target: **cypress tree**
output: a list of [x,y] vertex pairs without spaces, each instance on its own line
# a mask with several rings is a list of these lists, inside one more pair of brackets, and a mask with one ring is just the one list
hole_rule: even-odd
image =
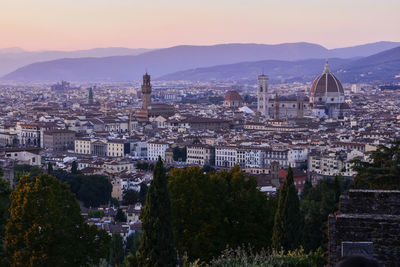
[[118,233],[113,233],[111,239],[109,253],[108,257],[108,261],[111,266],[119,266],[123,263],[124,259],[124,247],[123,240],[122,236]]
[[138,266],[176,266],[176,256],[173,245],[173,237],[171,221],[171,211],[170,202],[167,185],[167,178],[161,157],[160,156],[153,171],[153,179],[150,185],[146,198],[145,206],[140,217],[142,221],[142,237],[140,246],[137,254]]
[[52,163],[50,162],[49,161],[48,166],[47,173],[50,174],[52,174],[53,170]]
[[78,167],[76,161],[74,161],[72,162],[71,171],[72,174],[77,174],[78,172]]
[[279,194],[278,207],[276,211],[272,239],[272,245],[274,249],[278,250],[282,249],[286,251],[296,249],[300,243],[302,234],[302,227],[303,221],[300,213],[299,206],[299,200],[296,189],[294,183],[293,176],[293,172],[290,166],[289,167],[287,177]]

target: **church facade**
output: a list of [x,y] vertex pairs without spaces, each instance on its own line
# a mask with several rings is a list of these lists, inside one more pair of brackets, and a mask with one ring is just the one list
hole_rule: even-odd
[[309,117],[310,116],[324,118],[338,118],[346,115],[349,107],[344,101],[344,91],[341,82],[330,71],[329,65],[327,60],[322,74],[317,77],[314,81],[311,88],[310,97],[286,96],[279,96],[276,91],[274,94],[268,90],[268,77],[264,74],[258,76],[257,103],[257,110],[264,117],[277,120],[285,118],[302,118],[305,116]]

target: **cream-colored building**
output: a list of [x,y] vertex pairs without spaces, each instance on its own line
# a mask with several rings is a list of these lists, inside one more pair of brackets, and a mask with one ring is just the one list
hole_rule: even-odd
[[200,144],[196,144],[198,145],[191,145],[187,147],[187,155],[186,162],[190,164],[195,164],[200,166],[209,165],[214,165],[215,163],[215,150],[212,146]]
[[111,192],[112,197],[118,199],[120,202],[122,199],[122,195],[121,180],[120,178],[116,178],[111,181],[112,187],[112,194]]
[[108,140],[107,145],[107,156],[112,157],[123,157],[124,155],[124,140]]
[[148,160],[153,161],[157,161],[159,156],[160,156],[162,160],[165,160],[165,151],[169,148],[169,144],[164,142],[160,142],[156,141],[158,142],[148,142],[147,145],[147,156]]
[[75,140],[75,153],[80,154],[95,155],[99,156],[118,157],[123,157],[125,154],[125,145],[126,141],[118,139],[114,140],[99,139],[93,138],[81,138]]
[[19,164],[25,164],[35,166],[41,166],[41,154],[40,156],[41,149],[39,148],[33,147],[35,148],[3,148],[0,152],[0,156],[4,155],[4,157],[10,159],[14,160]]
[[325,176],[331,176],[340,175],[348,177],[352,177],[357,174],[352,169],[352,163],[349,161],[355,157],[354,153],[352,154],[340,153],[342,154],[331,152],[329,153],[320,153],[322,154],[314,153],[309,155],[308,162],[308,171],[311,173],[316,173]]
[[89,139],[76,139],[74,149],[75,149],[75,153],[82,154],[91,154],[91,140]]

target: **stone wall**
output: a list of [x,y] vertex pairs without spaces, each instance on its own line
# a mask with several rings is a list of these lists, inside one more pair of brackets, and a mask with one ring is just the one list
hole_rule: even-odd
[[373,250],[373,257],[386,266],[400,266],[400,191],[368,190],[350,190],[347,196],[341,196],[339,210],[335,215],[330,215],[328,220],[329,228],[329,265],[333,266],[339,261],[342,256],[342,242],[372,242]]

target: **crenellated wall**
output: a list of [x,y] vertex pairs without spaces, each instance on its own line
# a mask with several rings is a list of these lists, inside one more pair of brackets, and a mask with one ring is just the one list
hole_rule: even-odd
[[342,242],[372,242],[373,252],[373,257],[386,266],[400,266],[400,191],[370,190],[350,190],[347,196],[341,196],[339,210],[335,215],[330,215],[328,220],[329,228],[329,266],[334,266],[342,256]]

